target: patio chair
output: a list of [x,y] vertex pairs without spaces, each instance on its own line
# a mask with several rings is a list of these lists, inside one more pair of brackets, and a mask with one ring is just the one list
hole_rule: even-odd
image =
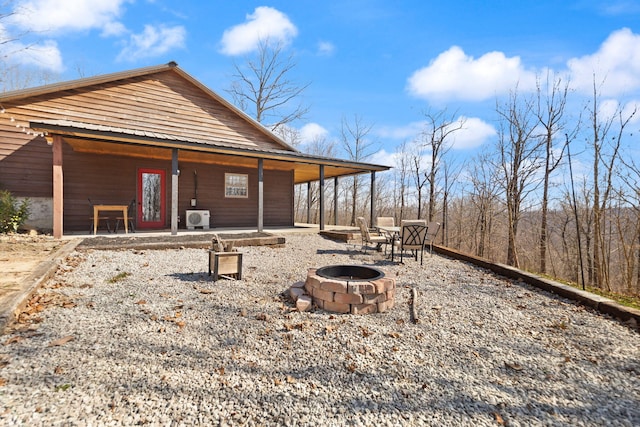
[[362,243],[362,248],[366,254],[366,248],[369,243],[373,244],[375,243],[378,248],[383,244],[385,245],[385,255],[386,253],[386,244],[389,242],[387,237],[376,232],[372,232],[368,227],[368,225],[364,217],[357,217],[357,224],[359,228],[361,233]]
[[401,235],[400,240],[395,244],[399,247],[401,258],[401,263],[403,263],[404,250],[409,250],[413,251],[415,260],[417,261],[418,250],[420,252],[421,258],[420,260],[422,266],[423,262],[423,255],[427,232],[427,226],[420,224],[403,224],[401,230]]
[[[135,216],[135,204],[136,202],[134,197],[131,201],[128,207],[127,214],[128,226],[128,230],[135,233],[135,224],[134,220]],[[120,216],[116,218],[115,228],[114,233],[118,232],[120,222],[124,222],[124,216]]]
[[[91,200],[90,198],[86,199],[88,200],[90,207],[90,227],[89,234],[93,234],[94,230],[94,212],[93,208],[94,204]],[[100,225],[100,222],[103,221],[106,226],[108,233],[111,233],[110,222],[109,223],[110,217],[108,216],[98,216],[98,223],[97,225],[99,229]]]
[[427,232],[426,240],[426,244],[428,244],[430,249],[430,255],[432,255],[433,241],[435,240],[436,236],[438,233],[441,224],[438,222],[429,222],[427,226],[428,227]]
[[395,226],[395,222],[393,217],[377,217],[376,220],[376,227],[393,227]]

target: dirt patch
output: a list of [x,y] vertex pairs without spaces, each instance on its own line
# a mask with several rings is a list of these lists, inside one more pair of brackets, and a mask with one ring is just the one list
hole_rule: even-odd
[[30,276],[39,263],[47,259],[57,250],[64,245],[65,242],[55,239],[51,236],[45,235],[11,234],[6,235],[0,235],[0,272],[0,297],[5,294],[8,290],[13,289],[23,280]]

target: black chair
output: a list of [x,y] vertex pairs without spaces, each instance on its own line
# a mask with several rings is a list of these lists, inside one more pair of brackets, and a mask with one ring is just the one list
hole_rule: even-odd
[[418,251],[420,251],[421,258],[420,260],[422,266],[423,262],[423,256],[427,233],[427,226],[420,224],[403,224],[401,230],[401,236],[399,242],[398,241],[401,257],[401,264],[403,261],[404,250],[409,250],[413,251],[416,262]]
[[[135,199],[132,199],[128,207],[127,213],[128,227],[129,231],[135,233],[135,207],[136,203]],[[116,218],[115,229],[114,233],[117,233],[119,228],[120,222],[124,222],[124,218],[125,217],[121,216]]]

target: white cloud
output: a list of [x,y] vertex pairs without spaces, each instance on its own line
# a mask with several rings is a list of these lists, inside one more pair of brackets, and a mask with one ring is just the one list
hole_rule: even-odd
[[386,126],[379,127],[375,133],[381,138],[399,140],[411,140],[416,138],[424,129],[426,125],[426,121],[415,121],[403,126],[394,127]]
[[120,61],[134,61],[143,58],[153,57],[161,55],[173,49],[184,47],[186,35],[186,32],[183,26],[167,27],[161,26],[157,27],[150,25],[145,25],[144,31],[139,34],[132,34],[126,47],[120,53],[116,59]]
[[470,149],[478,147],[497,134],[496,130],[493,126],[478,118],[468,118],[462,117],[458,120],[464,122],[463,127],[452,134],[452,149]]
[[334,53],[335,49],[335,46],[330,42],[325,41],[322,41],[318,42],[318,54],[322,56],[330,56]]
[[61,53],[56,42],[49,40],[41,43],[28,45],[28,46],[17,43],[12,44],[10,48],[17,49],[14,55],[13,61],[26,65],[32,65],[56,72],[62,72],[64,68]]
[[318,140],[324,138],[326,138],[329,134],[328,130],[316,123],[308,123],[299,129],[300,139],[302,144],[307,144]]
[[117,20],[123,12],[122,5],[130,0],[28,0],[26,1],[18,1],[14,9],[15,14],[11,16],[11,23],[27,31],[44,32],[78,31],[97,28],[105,30],[113,30],[117,24]]
[[10,36],[5,27],[0,24],[0,39],[5,40],[10,40],[0,44],[0,55],[5,61],[18,64],[31,65],[48,70],[56,72],[61,72],[64,68],[61,53],[56,42],[50,40],[38,43],[25,44],[18,40],[12,41]]
[[277,43],[288,44],[298,33],[298,29],[289,19],[285,14],[271,7],[262,6],[256,8],[253,13],[246,16],[246,22],[235,26],[224,31],[221,42],[221,53],[228,55],[239,55],[248,53],[257,49],[261,41],[268,41]]
[[393,153],[388,153],[386,150],[382,149],[372,155],[366,162],[368,163],[387,166],[394,166],[396,162],[396,155]]
[[499,94],[507,92],[517,86],[521,89],[527,90],[535,87],[536,73],[525,69],[519,57],[507,58],[504,53],[495,51],[487,53],[476,59],[465,54],[460,47],[454,46],[442,53],[427,66],[414,72],[408,81],[408,91],[413,95],[424,99],[443,100],[454,99],[474,101],[479,101],[492,98]]
[[[462,121],[464,123],[461,129],[457,130],[451,134],[450,139],[452,149],[469,149],[478,147],[497,134],[495,128],[491,125],[479,118],[475,118],[459,117],[451,126],[457,128]],[[426,121],[414,121],[404,126],[394,127],[380,127],[376,133],[380,138],[397,140],[414,141],[419,141],[428,124]]]
[[567,64],[571,77],[572,87],[586,93],[593,93],[594,77],[596,86],[601,96],[618,96],[640,88],[640,35],[634,33],[627,27],[614,32],[603,42],[598,51],[593,54],[569,60]]

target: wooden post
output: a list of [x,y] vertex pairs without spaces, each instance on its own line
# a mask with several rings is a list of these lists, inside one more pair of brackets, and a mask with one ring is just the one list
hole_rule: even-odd
[[310,224],[311,222],[311,182],[307,182],[307,224]]
[[172,181],[171,204],[171,235],[177,235],[178,225],[178,181],[179,177],[178,160],[178,149],[172,149]]
[[375,182],[375,178],[376,174],[374,170],[371,173],[371,184],[370,207],[370,224],[375,224],[376,206],[375,199],[376,187]]
[[63,138],[59,135],[54,135],[52,139],[53,161],[53,234],[54,238],[59,239],[63,237],[63,199]]
[[263,232],[264,206],[264,187],[263,182],[264,178],[263,163],[263,159],[259,157],[258,162],[258,222],[257,226],[258,232]]
[[324,224],[325,226],[324,211],[324,191],[325,187],[324,176],[324,165],[321,164],[319,167],[319,179],[320,177],[319,184],[319,228],[321,231],[325,229]]
[[334,225],[338,225],[338,176],[334,177]]

